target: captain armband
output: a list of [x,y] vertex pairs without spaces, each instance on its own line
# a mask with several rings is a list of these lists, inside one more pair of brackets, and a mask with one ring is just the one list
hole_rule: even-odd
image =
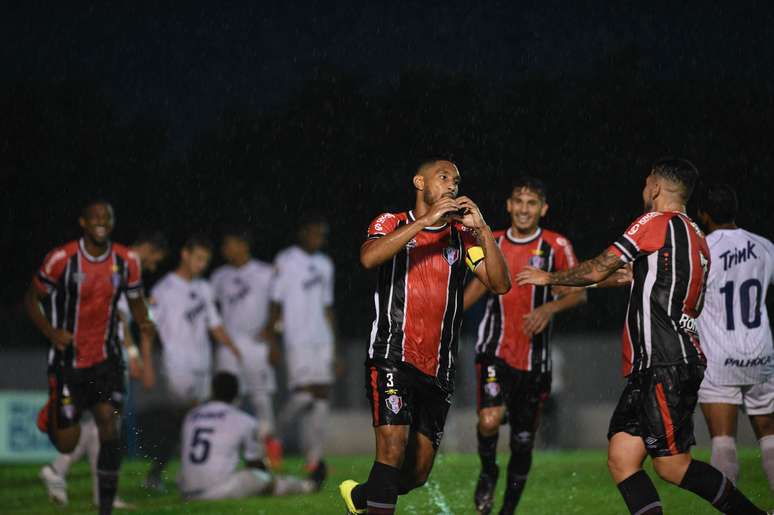
[[473,246],[467,250],[466,255],[465,261],[468,267],[471,271],[475,272],[478,265],[485,257],[482,247],[478,246]]

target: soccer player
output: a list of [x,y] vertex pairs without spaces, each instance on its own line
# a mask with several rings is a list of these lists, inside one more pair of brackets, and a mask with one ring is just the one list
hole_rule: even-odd
[[[153,338],[154,330],[143,294],[140,259],[126,247],[109,240],[115,223],[112,205],[102,199],[85,204],[79,219],[83,237],[52,250],[46,257],[25,296],[25,308],[33,323],[52,343],[48,367],[49,401],[39,415],[38,426],[45,431],[59,452],[68,453],[75,449],[80,438],[80,418],[83,411],[89,409],[96,421],[100,443],[97,462],[99,514],[112,513],[121,461],[120,434],[120,415],[125,388],[123,359],[117,335],[118,326],[116,305],[121,295],[126,294],[132,312],[145,338]],[[45,300],[45,314],[39,305]]]
[[774,492],[774,355],[770,325],[766,307],[766,296],[769,284],[774,284],[774,246],[769,240],[740,228],[734,223],[738,208],[737,194],[729,185],[716,184],[704,189],[698,200],[698,217],[709,233],[707,239],[713,264],[708,277],[705,305],[697,325],[707,360],[707,368],[699,393],[699,402],[712,438],[712,464],[736,484],[739,473],[735,441],[738,407],[743,406],[761,446],[762,461],[770,486]]
[[332,383],[336,341],[334,303],[334,264],[321,250],[327,242],[328,224],[324,219],[312,215],[300,223],[298,234],[298,244],[283,250],[274,258],[275,275],[271,295],[271,312],[264,336],[276,352],[279,335],[276,330],[281,320],[285,359],[291,396],[280,415],[280,434],[284,434],[291,424],[297,424],[301,431],[301,443],[307,470],[313,478],[321,482],[327,472],[322,458],[325,433],[328,424],[330,387]]
[[[320,486],[310,479],[302,479],[289,476],[275,476],[266,471],[258,438],[259,421],[231,405],[239,395],[239,385],[236,376],[226,372],[217,372],[212,381],[212,399],[193,409],[186,416],[182,428],[181,463],[178,485],[183,498],[194,500],[237,499],[260,495],[271,495],[275,496],[315,492]],[[245,461],[245,468],[237,470],[241,456]]]
[[[98,505],[97,463],[99,450],[98,428],[93,418],[87,416],[81,422],[81,430],[78,443],[71,453],[61,454],[51,463],[40,469],[39,476],[44,483],[50,498],[56,503],[64,505],[68,504],[66,477],[71,465],[87,455],[92,474],[93,502]],[[123,320],[119,321],[118,338],[123,344],[131,376],[134,380],[141,377],[148,388],[145,371],[149,369],[152,375],[151,347],[152,339],[142,337],[142,354],[138,351],[128,330],[128,319],[131,315],[126,296],[122,294],[116,307]],[[166,239],[159,233],[140,234],[129,250],[139,258],[143,272],[154,272],[166,255],[167,249]],[[113,504],[114,508],[127,509],[133,507],[116,495]]]
[[181,250],[178,268],[164,276],[151,291],[152,310],[162,345],[162,365],[170,404],[168,416],[164,418],[161,439],[144,484],[149,489],[164,490],[162,473],[173,453],[180,433],[180,425],[185,412],[193,406],[207,399],[209,395],[212,355],[210,336],[217,342],[226,347],[241,361],[241,355],[224,328],[217,310],[209,283],[201,277],[209,265],[212,254],[212,245],[205,239],[194,236],[187,240]]
[[444,159],[430,159],[421,163],[414,174],[415,208],[408,212],[380,214],[368,227],[368,240],[361,246],[360,261],[366,269],[379,268],[379,275],[374,300],[376,315],[372,328],[365,373],[367,397],[371,404],[376,444],[375,459],[367,482],[360,485],[350,479],[340,484],[340,492],[349,513],[394,514],[398,497],[424,484],[429,476],[442,435],[453,391],[457,345],[462,320],[464,280],[468,267],[489,290],[502,295],[510,289],[509,272],[496,240],[475,203],[467,197],[458,195],[460,174],[456,164]]
[[696,329],[696,319],[702,310],[710,256],[704,236],[698,227],[684,212],[698,177],[698,170],[685,159],[667,158],[655,163],[646,179],[643,194],[645,213],[631,224],[624,234],[599,256],[565,271],[548,272],[535,268],[528,268],[517,274],[518,284],[585,286],[602,281],[626,263],[634,262],[633,277],[623,335],[623,370],[628,382],[612,417],[609,430],[608,467],[631,513],[641,515],[661,514],[663,510],[657,491],[641,465],[649,454],[657,474],[663,479],[702,497],[723,513],[742,515],[766,513],[756,507],[717,469],[691,457],[690,448],[695,442],[692,417],[706,362],[701,350]]
[[[552,317],[556,314],[586,302],[585,289],[572,289],[565,295],[554,298],[547,286],[522,285],[514,287],[505,295],[488,294],[486,302],[486,311],[479,325],[476,346],[476,365],[478,412],[478,451],[482,466],[474,498],[478,514],[488,515],[492,509],[499,470],[496,463],[497,441],[506,410],[511,428],[510,437],[511,456],[508,466],[506,489],[501,514],[513,514],[524,490],[531,464],[534,441],[543,404],[550,394],[552,371],[549,344]],[[543,181],[529,177],[521,177],[515,181],[506,205],[511,221],[509,229],[493,233],[510,270],[517,271],[528,265],[550,272],[567,269],[578,264],[570,241],[560,234],[540,227],[540,220],[549,210]],[[473,279],[464,291],[464,308],[469,308],[488,291],[478,279]]]
[[252,236],[247,228],[232,228],[224,233],[221,248],[222,255],[226,262],[212,274],[211,281],[216,301],[220,308],[226,330],[243,356],[242,366],[235,358],[234,354],[224,347],[219,348],[217,354],[217,370],[230,372],[239,378],[247,401],[259,422],[260,436],[266,446],[267,456],[272,467],[279,466],[281,458],[281,444],[275,437],[275,420],[272,396],[276,389],[275,371],[269,362],[269,347],[263,336],[268,317],[270,291],[274,273],[271,265],[253,258],[251,254]]

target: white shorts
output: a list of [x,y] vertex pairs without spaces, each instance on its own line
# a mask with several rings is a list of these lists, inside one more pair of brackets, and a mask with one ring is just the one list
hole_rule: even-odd
[[238,377],[240,381],[240,391],[249,395],[255,392],[262,392],[273,393],[277,389],[275,372],[268,359],[269,349],[267,344],[255,341],[250,337],[235,337],[234,342],[242,356],[241,364],[230,349],[222,345],[218,346],[216,353],[217,370],[230,372]]
[[333,371],[333,345],[311,345],[296,344],[285,346],[286,352],[285,358],[288,374],[288,385],[289,389],[312,385],[327,385],[332,383],[334,378]]
[[197,370],[181,366],[165,363],[164,368],[164,372],[167,391],[172,401],[182,404],[200,403],[210,398],[211,378],[209,370]]
[[697,401],[701,404],[717,403],[743,406],[747,415],[768,415],[774,413],[774,377],[767,382],[751,385],[718,385],[711,382],[705,377],[700,387]]
[[189,493],[185,496],[190,499],[206,500],[225,499],[238,499],[265,494],[269,494],[273,483],[272,475],[267,472],[257,469],[243,469],[230,475],[227,479],[203,490]]

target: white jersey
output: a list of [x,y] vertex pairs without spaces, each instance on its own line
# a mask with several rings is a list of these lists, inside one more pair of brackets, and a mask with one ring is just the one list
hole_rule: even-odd
[[271,265],[257,260],[251,260],[241,267],[225,265],[217,269],[210,278],[215,297],[220,307],[223,319],[227,332],[233,337],[240,335],[255,338],[264,327],[268,317],[268,310],[273,272]]
[[221,326],[221,319],[215,306],[211,288],[206,280],[198,279],[187,281],[172,271],[155,285],[150,294],[153,302],[152,312],[163,347],[163,358],[167,369],[183,368],[201,371],[209,371],[212,361],[209,334],[209,329]]
[[275,259],[275,267],[276,273],[272,289],[272,300],[282,305],[282,318],[284,341],[287,346],[307,346],[311,345],[330,346],[334,343],[332,329],[325,313],[327,307],[332,306],[334,294],[334,266],[329,257],[320,252],[309,254],[297,246],[292,246],[279,253]]
[[711,265],[707,283],[705,304],[697,323],[701,344],[708,361],[706,375],[712,383],[719,385],[747,385],[765,382],[774,372],[774,351],[768,314],[766,308],[766,297],[768,286],[774,283],[774,246],[769,240],[741,229],[713,231],[707,238],[711,256]]
[[258,424],[257,420],[233,406],[220,401],[213,400],[205,403],[191,410],[184,419],[181,435],[181,466],[179,476],[179,486],[184,495],[191,496],[225,480],[235,472],[240,462],[240,456],[247,461],[254,461],[262,458],[262,450],[258,440]]

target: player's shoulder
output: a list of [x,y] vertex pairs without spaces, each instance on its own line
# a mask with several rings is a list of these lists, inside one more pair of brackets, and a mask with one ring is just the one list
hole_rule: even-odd
[[626,232],[626,235],[632,237],[634,236],[643,229],[649,229],[649,230],[661,228],[665,229],[670,220],[679,215],[678,213],[672,212],[649,211],[636,218],[629,226]]
[[273,268],[272,264],[258,259],[254,258],[250,260],[249,265],[251,268],[257,272],[264,273],[271,273]]
[[547,229],[543,229],[542,235],[543,239],[547,242],[553,247],[572,247],[571,243],[569,239],[561,233]]
[[493,230],[492,233],[495,239],[499,239],[505,236],[507,229],[496,229],[498,230]]
[[79,252],[80,245],[79,240],[74,240],[62,244],[55,247],[50,250],[47,254],[48,260],[57,259],[61,259],[71,257]]
[[375,216],[372,223],[385,223],[389,221],[408,221],[411,217],[409,211],[404,211],[400,212],[382,212]]
[[221,280],[231,272],[233,268],[230,264],[225,264],[216,268],[212,273],[210,279],[214,283],[215,283]]

